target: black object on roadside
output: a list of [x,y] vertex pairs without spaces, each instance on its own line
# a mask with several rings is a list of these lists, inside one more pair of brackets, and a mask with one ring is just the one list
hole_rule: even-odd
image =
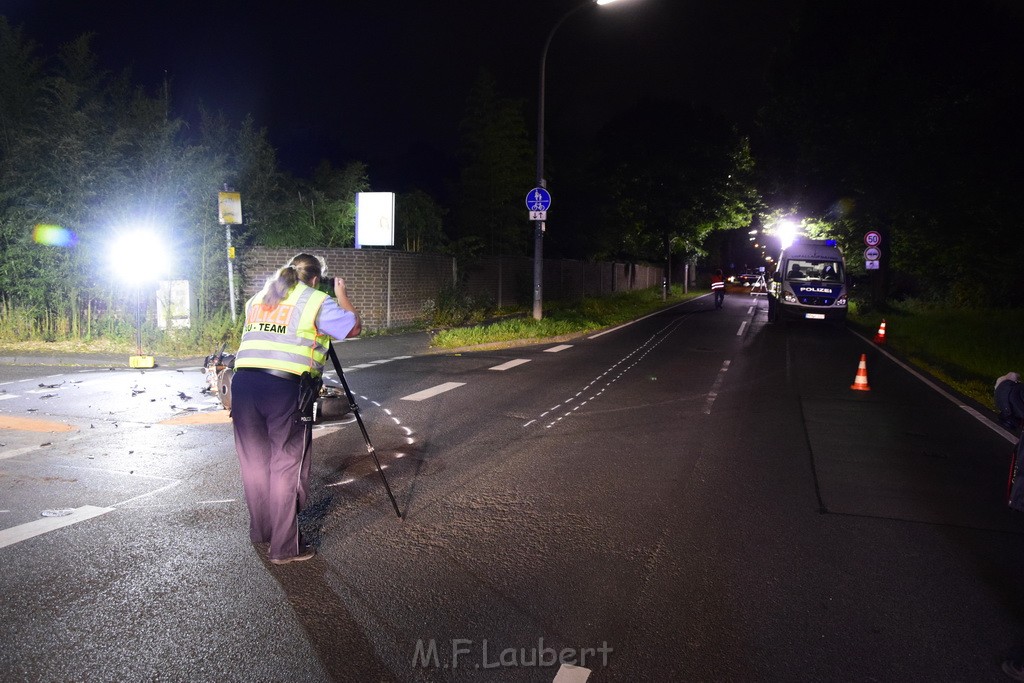
[[1012,509],[1024,512],[1024,478],[1019,471],[1022,459],[1024,459],[1024,429],[1022,429],[1018,435],[1018,439],[1011,454],[1010,466],[1007,484],[1007,492],[1008,504]]
[[328,344],[328,352],[360,429],[365,441],[367,449],[372,458],[396,513],[401,520],[402,514],[375,452],[360,414],[359,406],[356,402],[345,377],[342,368],[332,344]]

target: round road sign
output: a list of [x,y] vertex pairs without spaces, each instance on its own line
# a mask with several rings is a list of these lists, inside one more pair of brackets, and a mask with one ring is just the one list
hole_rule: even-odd
[[864,250],[864,257],[866,261],[876,261],[880,260],[881,255],[881,251],[876,247],[872,246]]
[[881,244],[882,238],[879,232],[875,231],[868,231],[864,236],[864,242],[866,246],[871,247],[876,247]]

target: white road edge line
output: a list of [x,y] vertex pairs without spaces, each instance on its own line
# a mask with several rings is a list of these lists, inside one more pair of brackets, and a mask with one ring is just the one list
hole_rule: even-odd
[[504,371],[518,366],[526,363],[530,362],[530,359],[515,359],[505,363],[495,366],[489,368],[489,370],[500,371]]
[[421,401],[464,385],[466,383],[452,382],[447,382],[425,390],[400,398],[399,400],[412,401]]
[[596,339],[606,334],[619,330],[650,317],[665,312],[699,299],[709,296],[711,294],[704,294],[688,301],[680,303],[665,309],[660,310],[637,319],[587,337],[588,340]]
[[86,505],[75,509],[73,513],[62,517],[43,518],[9,528],[0,531],[0,548],[8,546],[49,532],[64,527],[111,512],[115,508],[90,506]]
[[1017,443],[1017,438],[1008,431],[990,421],[972,407],[965,404],[911,367],[901,361],[866,337],[855,331],[849,330],[852,334],[860,338],[907,372],[918,379],[934,391],[947,399],[1004,438],[1011,443]]

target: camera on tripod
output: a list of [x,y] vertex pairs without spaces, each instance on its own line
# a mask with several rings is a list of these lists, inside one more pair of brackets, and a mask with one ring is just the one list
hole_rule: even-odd
[[335,277],[322,277],[319,281],[317,289],[331,296],[335,296]]

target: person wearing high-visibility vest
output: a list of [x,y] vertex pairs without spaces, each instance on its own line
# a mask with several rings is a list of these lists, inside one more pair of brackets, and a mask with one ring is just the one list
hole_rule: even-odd
[[310,386],[318,386],[328,352],[330,340],[357,336],[361,330],[361,319],[349,299],[343,278],[334,278],[334,299],[317,289],[326,268],[319,257],[300,253],[268,279],[263,289],[246,303],[243,332],[235,360],[231,389],[231,415],[245,498],[250,516],[250,540],[257,545],[267,544],[270,563],[283,564],[311,559],[316,549],[305,544],[299,533],[297,515],[307,501],[312,439],[312,422],[301,420],[303,409],[299,402],[310,400]]
[[716,310],[722,308],[724,300],[725,288],[725,284],[722,270],[719,268],[711,278],[711,288],[714,295],[715,306]]

